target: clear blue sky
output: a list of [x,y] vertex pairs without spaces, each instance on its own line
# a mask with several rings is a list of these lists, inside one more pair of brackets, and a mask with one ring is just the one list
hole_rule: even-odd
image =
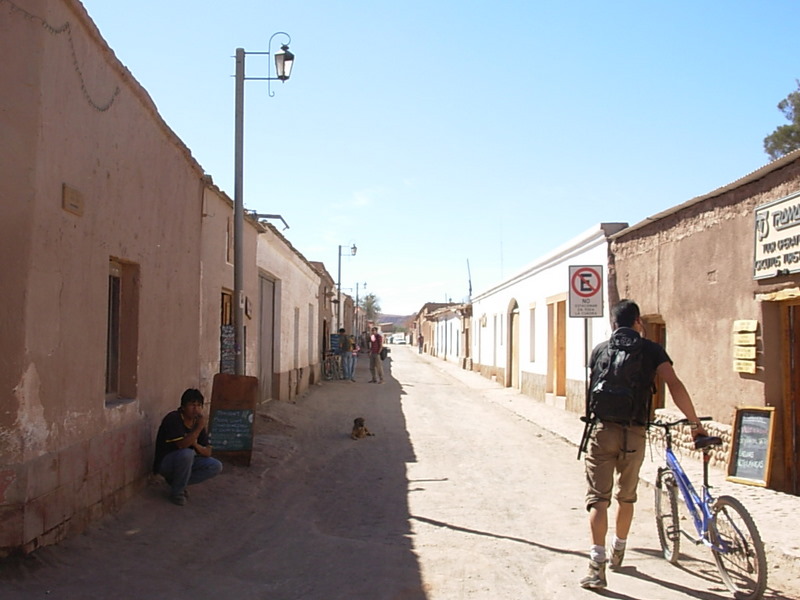
[[[266,81],[245,83],[245,208],[282,215],[291,227],[283,233],[307,259],[322,261],[336,280],[338,246],[358,245],[357,256],[342,258],[342,286],[346,293],[357,284],[378,296],[384,314],[411,314],[428,301],[463,300],[468,295],[468,260],[475,295],[600,222],[622,221],[632,223],[736,180],[768,162],[762,139],[786,121],[775,105],[795,89],[800,73],[800,4],[793,0],[643,2],[455,0],[300,0],[290,1],[82,0],[89,13],[116,54],[151,95],[165,121],[180,136],[215,183],[233,198],[234,54],[238,46],[249,52],[265,51],[272,32],[288,31],[297,60],[289,83],[272,82],[273,97],[268,97]],[[266,57],[247,56],[247,77],[266,76]]]

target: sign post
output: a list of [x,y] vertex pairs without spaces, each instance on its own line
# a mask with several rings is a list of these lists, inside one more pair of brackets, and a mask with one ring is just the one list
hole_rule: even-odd
[[[588,369],[589,363],[589,318],[603,317],[603,266],[569,266],[569,317],[574,318],[584,318],[584,358],[586,405],[586,417],[588,417],[589,377]],[[588,423],[583,436],[587,435]],[[580,457],[580,448],[578,456]]]
[[603,266],[569,266],[569,301],[570,317],[585,318],[603,317]]

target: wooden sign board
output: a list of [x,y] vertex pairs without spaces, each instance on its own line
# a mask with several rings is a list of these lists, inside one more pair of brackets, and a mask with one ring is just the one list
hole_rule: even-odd
[[771,467],[771,451],[774,425],[773,421],[774,407],[747,407],[737,409],[734,421],[728,466],[728,481],[766,487],[769,482]]
[[733,324],[733,332],[756,332],[758,327],[758,320],[735,320]]
[[733,333],[733,341],[734,345],[743,346],[754,346],[756,343],[756,333]]
[[250,466],[252,452],[255,411],[258,395],[258,379],[255,377],[217,373],[214,378],[212,392],[209,434],[214,455],[233,464]]
[[754,360],[737,359],[733,361],[733,371],[740,373],[754,374],[757,372],[756,363]]

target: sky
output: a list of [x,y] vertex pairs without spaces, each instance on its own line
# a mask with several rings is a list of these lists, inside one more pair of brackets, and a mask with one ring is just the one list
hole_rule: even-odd
[[[636,222],[730,183],[768,163],[762,139],[787,121],[776,105],[796,88],[800,72],[800,4],[793,0],[550,1],[464,0],[299,0],[276,2],[269,0],[81,0],[115,54],[151,96],[160,113],[218,187],[234,198],[234,53],[239,46],[247,52],[276,52],[288,38],[272,33],[288,32],[296,60],[289,82],[245,81],[244,205],[247,210],[281,215],[290,228],[282,233],[309,261],[322,261],[346,294],[375,294],[384,314],[413,315],[427,302],[463,302],[489,288],[601,222]],[[246,77],[266,77],[269,55],[246,55]]]

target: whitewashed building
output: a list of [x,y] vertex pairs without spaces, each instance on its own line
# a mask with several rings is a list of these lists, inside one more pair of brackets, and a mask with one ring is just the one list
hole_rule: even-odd
[[[584,410],[585,367],[590,348],[610,336],[609,305],[617,299],[616,289],[610,289],[615,279],[609,256],[609,237],[625,228],[626,223],[601,223],[530,264],[518,273],[473,297],[472,310],[471,354],[474,370],[534,397],[576,412]],[[580,293],[582,286],[587,286],[603,317],[599,318],[570,317],[570,290],[572,286]],[[597,273],[596,281],[581,279],[585,274],[574,271],[575,276],[571,276],[570,267],[584,266],[601,267],[588,273]],[[582,297],[573,293],[573,299]]]

